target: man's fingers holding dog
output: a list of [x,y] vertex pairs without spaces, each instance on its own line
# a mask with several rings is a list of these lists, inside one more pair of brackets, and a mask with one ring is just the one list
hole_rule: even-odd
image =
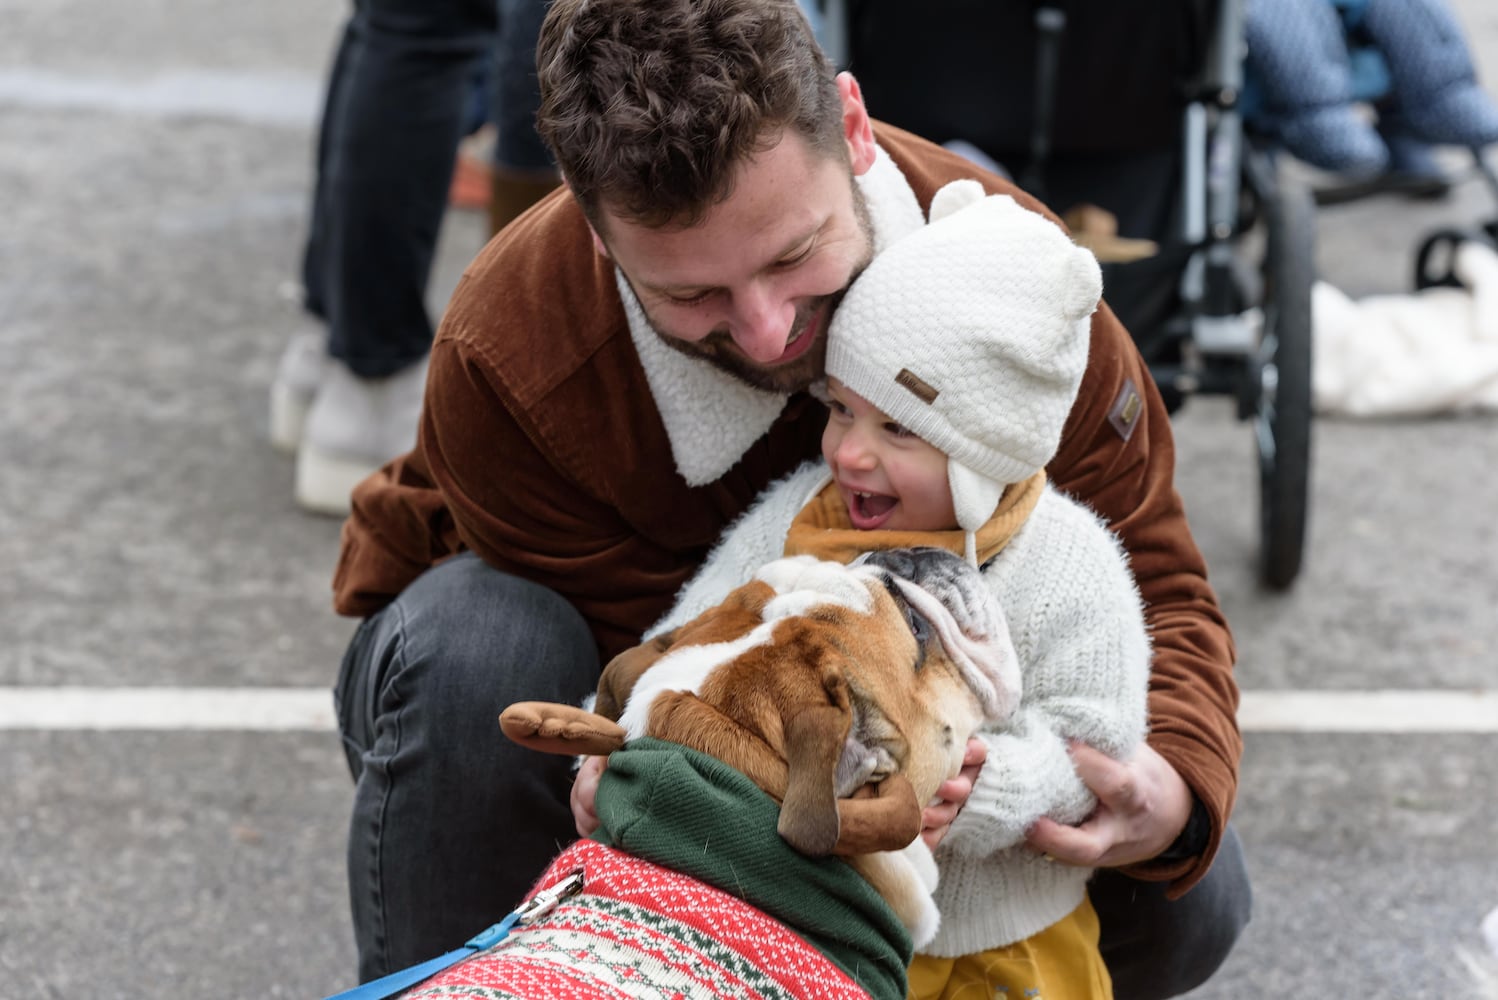
[[571,790],[571,808],[579,837],[589,837],[599,826],[595,805],[596,794],[599,780],[607,765],[608,758],[604,756],[585,757],[580,765]]
[[957,777],[945,781],[938,787],[936,795],[937,800],[923,811],[921,836],[928,847],[934,850],[944,837],[971,793],[987,754],[987,744],[976,738],[970,738],[966,746],[962,766]]

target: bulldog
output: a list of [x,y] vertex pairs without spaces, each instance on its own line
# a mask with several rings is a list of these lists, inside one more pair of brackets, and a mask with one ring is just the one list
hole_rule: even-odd
[[[597,793],[600,832],[568,849],[539,882],[533,895],[555,903],[553,886],[572,878],[582,889],[538,921],[423,987],[417,996],[559,995],[560,982],[574,983],[577,995],[683,996],[742,995],[903,997],[909,954],[937,932],[936,865],[920,836],[922,806],[960,769],[968,736],[1009,716],[1019,701],[1019,668],[1002,614],[976,569],[946,550],[922,548],[872,554],[849,566],[803,556],[775,561],[698,618],[616,657],[604,670],[592,711],[548,703],[517,703],[500,716],[503,732],[529,748],[569,754],[612,754]],[[535,987],[536,969],[555,960],[555,982]],[[584,930],[608,941],[600,959]],[[588,910],[588,896],[596,891],[613,896]],[[530,962],[504,971],[505,955]],[[487,992],[462,993],[459,979]],[[550,928],[544,943],[526,936]]]

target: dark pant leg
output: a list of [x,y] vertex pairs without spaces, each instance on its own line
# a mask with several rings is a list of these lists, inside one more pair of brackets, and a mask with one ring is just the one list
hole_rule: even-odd
[[1179,996],[1205,982],[1224,962],[1250,918],[1252,894],[1241,845],[1234,829],[1229,825],[1210,871],[1197,885],[1176,901],[1166,900],[1163,883],[1141,882],[1107,870],[1100,870],[1089,885],[1089,895],[1101,922],[1101,952],[1112,977],[1116,1000],[1159,1000]]
[[433,329],[425,307],[425,294],[477,60],[490,57],[497,25],[495,0],[359,0],[336,59],[320,137],[321,150],[313,219],[304,270],[309,276],[309,306],[329,322],[330,353],[364,378],[390,375],[426,355]]
[[329,161],[337,129],[335,115],[329,110],[339,106],[352,38],[351,25],[346,24],[338,42],[327,80],[315,154],[314,186],[310,208],[308,230],[303,256],[302,277],[304,292],[304,307],[313,315],[326,321],[326,297],[325,268],[327,234],[326,179],[329,174]]
[[514,700],[550,700],[576,704],[596,687],[600,668],[593,638],[572,606],[553,592],[494,570],[470,554],[447,560],[418,578],[394,603],[364,623],[349,644],[335,697],[355,788],[348,852],[350,897],[362,982],[453,950],[511,910],[557,852],[576,837],[569,805],[572,759],[522,749],[502,736],[497,715]]
[[509,171],[544,172],[553,168],[552,156],[536,132],[535,120],[540,101],[535,52],[540,28],[548,3],[544,0],[498,0],[500,27],[494,55],[494,77],[490,116],[496,128],[494,159],[498,166]]

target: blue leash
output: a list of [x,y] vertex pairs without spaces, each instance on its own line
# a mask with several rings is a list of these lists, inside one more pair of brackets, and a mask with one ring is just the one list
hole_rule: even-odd
[[386,1000],[471,956],[504,940],[515,926],[528,923],[550,912],[559,902],[580,892],[584,884],[584,871],[576,869],[549,888],[538,893],[498,923],[479,933],[459,948],[423,963],[407,968],[326,998],[326,1000]]

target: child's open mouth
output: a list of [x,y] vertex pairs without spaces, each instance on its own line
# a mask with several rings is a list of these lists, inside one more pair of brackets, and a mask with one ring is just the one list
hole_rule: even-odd
[[848,491],[847,495],[850,518],[854,527],[860,530],[869,530],[877,528],[887,520],[898,503],[897,497],[860,491]]

